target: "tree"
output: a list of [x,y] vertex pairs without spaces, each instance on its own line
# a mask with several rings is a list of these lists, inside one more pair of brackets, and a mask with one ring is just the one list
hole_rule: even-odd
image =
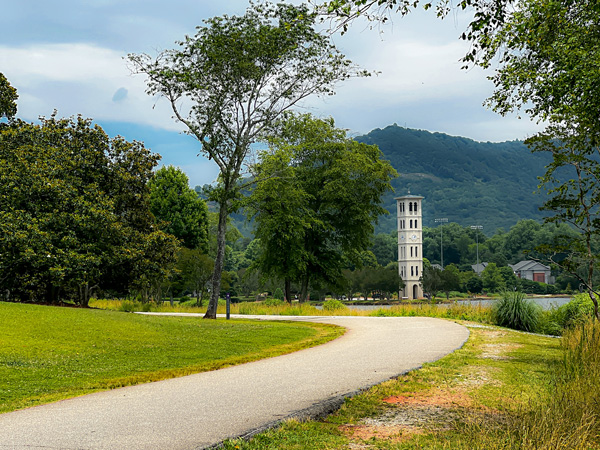
[[484,289],[491,292],[496,292],[501,289],[505,288],[504,280],[500,268],[497,267],[495,263],[489,263],[481,273],[481,279]]
[[472,273],[471,277],[466,281],[465,286],[468,292],[476,294],[481,293],[483,290],[483,283],[481,279],[481,277],[474,273]]
[[148,75],[148,94],[164,96],[170,103],[177,120],[185,125],[189,134],[197,138],[201,146],[201,152],[216,162],[220,169],[219,186],[211,191],[211,198],[219,203],[219,223],[217,233],[217,247],[211,297],[205,318],[215,318],[225,253],[226,220],[229,213],[237,209],[241,188],[239,183],[243,164],[251,146],[282,113],[310,95],[331,95],[336,82],[359,72],[331,44],[328,36],[314,30],[316,17],[305,5],[271,4],[251,4],[243,16],[214,17],[205,21],[205,26],[198,27],[196,35],[180,42],[180,49],[165,51],[155,59],[147,55],[128,55],[135,72]]
[[15,117],[17,112],[17,104],[16,102],[18,98],[17,90],[13,87],[10,84],[4,75],[0,72],[0,120],[4,117],[8,118],[9,120]]
[[177,267],[180,272],[180,276],[183,289],[189,289],[196,294],[197,306],[202,306],[207,284],[211,278],[214,268],[214,262],[209,256],[205,254],[198,248],[194,249],[182,248],[179,253],[178,258]]
[[160,284],[169,273],[174,262],[177,245],[174,237],[154,228],[155,222],[149,208],[147,183],[158,158],[137,142],[130,143],[119,137],[110,139],[99,126],[93,126],[90,119],[58,119],[53,116],[37,125],[14,119],[0,130],[0,289],[10,300],[55,303],[68,300],[86,307],[93,290],[109,290],[123,292],[134,286],[148,292],[154,282]]
[[299,115],[288,114],[278,125],[275,132],[269,137],[270,150],[262,152],[260,162],[255,168],[258,181],[251,195],[249,203],[250,211],[255,218],[256,230],[262,249],[256,264],[264,274],[276,276],[286,280],[286,299],[292,279],[299,280],[301,285],[300,300],[306,300],[310,283],[337,286],[343,278],[342,271],[348,263],[360,266],[364,257],[376,264],[375,256],[363,253],[369,246],[378,216],[388,212],[380,205],[382,196],[390,189],[390,180],[397,175],[389,163],[381,160],[381,153],[377,147],[357,142],[347,137],[345,131],[335,128],[333,119],[316,119],[309,114]]
[[449,298],[450,291],[458,290],[460,287],[460,271],[455,265],[451,264],[444,268],[444,270],[440,273],[441,283],[441,288],[446,295],[447,301]]
[[155,217],[162,222],[162,229],[166,232],[173,235],[182,241],[183,246],[189,249],[199,248],[205,254],[208,250],[208,209],[205,203],[189,185],[188,177],[179,169],[172,166],[160,168],[149,181],[150,195],[150,208]]
[[376,257],[378,263],[384,266],[391,262],[398,261],[398,252],[397,231],[394,231],[388,234],[381,233],[374,235],[370,249]]
[[[553,214],[547,221],[558,223],[568,223],[580,232],[578,237],[566,235],[558,238],[556,243],[544,248],[551,260],[566,270],[578,276],[595,305],[595,316],[600,319],[597,296],[593,281],[598,262],[598,254],[593,247],[593,240],[600,230],[600,186],[598,179],[600,172],[600,123],[597,118],[600,107],[600,77],[596,62],[600,56],[600,15],[596,1],[557,0],[550,2],[543,0],[527,0],[511,14],[495,36],[489,40],[490,45],[480,61],[480,65],[487,66],[499,55],[500,65],[493,79],[496,89],[488,103],[500,114],[523,109],[532,117],[548,123],[544,130],[526,141],[533,151],[549,152],[553,158],[541,180],[540,187],[546,190],[550,198],[542,207]],[[583,276],[579,275],[579,269],[582,265],[586,270]]]
[[442,288],[443,284],[441,276],[442,271],[439,268],[428,265],[423,267],[423,274],[421,278],[421,286],[424,292],[431,297],[435,298],[437,294]]

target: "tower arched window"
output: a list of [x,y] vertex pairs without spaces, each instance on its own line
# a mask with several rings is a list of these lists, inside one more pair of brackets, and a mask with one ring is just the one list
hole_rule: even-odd
[[409,212],[412,212],[413,210],[413,206],[412,202],[409,202]]
[[418,246],[415,246],[415,257],[418,257]]
[[411,219],[409,223],[411,230],[413,227],[413,222]]
[[415,213],[417,212],[417,201],[416,203],[415,201],[414,206],[413,208]]
[[418,228],[418,224],[417,226],[418,221],[416,220],[415,219],[414,224],[415,228]]
[[410,250],[411,255],[409,256],[413,257],[413,248],[411,245]]
[[420,275],[419,274],[418,271],[419,273],[419,269],[417,265],[416,267],[416,276]]
[[411,266],[411,276],[414,276],[414,266]]

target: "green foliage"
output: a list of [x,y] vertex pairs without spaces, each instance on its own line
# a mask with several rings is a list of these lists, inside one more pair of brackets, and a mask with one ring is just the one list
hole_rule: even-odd
[[500,269],[495,263],[489,263],[485,268],[481,274],[481,278],[484,290],[492,292],[498,292],[506,287],[505,282]]
[[208,283],[213,273],[214,267],[214,261],[209,256],[205,254],[198,248],[191,250],[187,248],[182,248],[178,254],[177,259],[177,265],[178,273],[174,277],[174,284],[179,292],[186,291],[190,291],[196,294],[196,298],[197,306],[202,306]]
[[438,292],[442,289],[442,284],[441,271],[438,267],[434,267],[430,266],[424,267],[423,272],[421,279],[421,284],[423,292],[434,298],[436,297]]
[[[569,224],[580,232],[576,235],[565,235],[558,241],[546,246],[545,250],[555,263],[571,274],[576,274],[592,296],[594,289],[594,272],[598,264],[598,252],[593,246],[600,229],[600,186],[597,181],[600,170],[600,124],[597,117],[600,106],[600,75],[594,62],[600,57],[600,14],[596,1],[546,0],[526,0],[511,13],[495,35],[489,39],[490,46],[481,59],[481,65],[487,66],[499,56],[500,64],[493,79],[496,89],[488,104],[501,114],[523,109],[534,119],[545,122],[544,130],[525,141],[533,151],[546,153],[552,156],[552,162],[546,165],[546,172],[540,179],[540,188],[547,190],[548,198],[542,208],[551,214],[547,221]],[[595,314],[599,320],[598,303],[594,296]]]
[[594,316],[594,304],[587,293],[582,293],[576,295],[567,303],[558,307],[555,316],[557,317],[557,321],[562,328],[570,328],[588,321]]
[[283,300],[284,300],[284,296],[283,291],[279,288],[277,288],[274,293],[273,296],[274,299]]
[[123,292],[132,289],[142,292],[145,298],[159,292],[162,281],[168,277],[174,262],[177,245],[174,237],[155,229],[153,217],[149,210],[147,182],[158,159],[138,142],[130,143],[119,137],[110,139],[101,128],[88,119],[58,119],[53,116],[36,125],[14,120],[0,129],[0,261],[0,290],[5,300],[54,303],[67,300],[85,306],[95,289]]
[[328,299],[330,300],[326,300],[323,304],[323,309],[326,311],[333,311],[347,309],[347,306],[342,303],[341,301],[334,299]]
[[441,281],[441,289],[445,292],[447,300],[448,298],[449,300],[450,292],[454,290],[458,290],[460,287],[460,273],[458,268],[455,265],[451,264],[444,268],[440,275]]
[[266,3],[251,3],[244,15],[207,18],[194,37],[186,36],[179,49],[162,52],[156,59],[146,55],[128,55],[135,71],[148,76],[148,94],[164,96],[171,104],[175,116],[199,142],[200,152],[216,162],[220,171],[218,185],[211,190],[210,199],[219,203],[219,217],[217,231],[217,247],[211,297],[206,317],[215,318],[225,254],[225,237],[227,216],[239,208],[243,187],[239,182],[242,168],[251,147],[285,111],[309,95],[331,95],[336,82],[354,75],[365,74],[354,67],[333,45],[328,33],[315,31],[317,17],[307,5],[275,4]]
[[530,300],[526,299],[524,293],[517,291],[505,291],[500,299],[496,301],[494,305],[495,319],[497,325],[523,331],[533,332],[537,331],[541,314],[541,308]]
[[264,301],[264,305],[269,307],[280,306],[284,305],[284,301],[281,299],[275,297],[273,298],[269,298]]
[[0,119],[5,117],[9,119],[9,120],[15,117],[17,112],[17,103],[18,95],[16,89],[12,87],[4,75],[0,72]]
[[481,293],[483,290],[483,283],[480,277],[474,274],[474,276],[470,277],[467,281],[465,286],[467,291],[476,294]]
[[397,294],[403,285],[403,282],[399,275],[397,264],[392,264],[385,267],[365,267],[361,269],[349,270],[344,270],[343,273],[345,279],[345,283],[343,287],[348,298],[352,299],[356,293],[362,293],[365,300],[372,296],[374,298],[379,297],[388,299]]
[[342,269],[350,262],[359,265],[367,261],[371,264],[376,264],[375,256],[367,251],[379,215],[386,211],[380,206],[381,197],[390,189],[390,180],[397,174],[390,165],[381,159],[381,152],[374,146],[359,143],[348,138],[345,131],[335,127],[333,119],[321,120],[308,115],[287,114],[268,138],[271,149],[260,154],[260,162],[255,168],[256,185],[249,200],[249,209],[255,219],[256,233],[261,249],[255,265],[263,274],[301,283],[301,299],[307,299],[309,284],[339,287]]
[[159,168],[149,181],[150,195],[150,209],[152,213],[161,223],[161,228],[166,232],[173,235],[182,241],[183,246],[190,249],[200,248],[203,252],[208,252],[208,209],[205,202],[199,198],[196,192],[189,187],[189,179],[181,169],[171,166]]

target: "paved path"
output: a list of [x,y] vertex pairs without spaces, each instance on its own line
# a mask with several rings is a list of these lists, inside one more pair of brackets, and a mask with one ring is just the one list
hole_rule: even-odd
[[468,329],[452,322],[428,318],[326,317],[287,318],[337,324],[349,329],[344,336],[321,346],[286,355],[205,373],[98,393],[33,408],[0,415],[0,449],[186,449],[198,449],[211,446],[227,438],[248,435],[286,418],[313,415],[330,411],[339,405],[344,397],[418,367],[425,362],[434,361],[460,347],[468,337]]

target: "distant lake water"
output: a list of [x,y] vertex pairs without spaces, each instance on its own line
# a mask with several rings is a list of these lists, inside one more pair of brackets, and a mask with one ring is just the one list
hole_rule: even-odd
[[[541,306],[545,310],[549,310],[560,306],[569,302],[572,298],[554,297],[545,297],[541,298],[532,298],[533,301]],[[348,305],[348,308],[355,310],[366,311],[391,308],[392,305]],[[455,303],[477,306],[479,305],[486,306],[491,306],[495,300],[482,299],[480,300],[460,300]],[[440,307],[447,307],[451,304],[445,303],[436,305]],[[316,308],[322,309],[321,305]]]

